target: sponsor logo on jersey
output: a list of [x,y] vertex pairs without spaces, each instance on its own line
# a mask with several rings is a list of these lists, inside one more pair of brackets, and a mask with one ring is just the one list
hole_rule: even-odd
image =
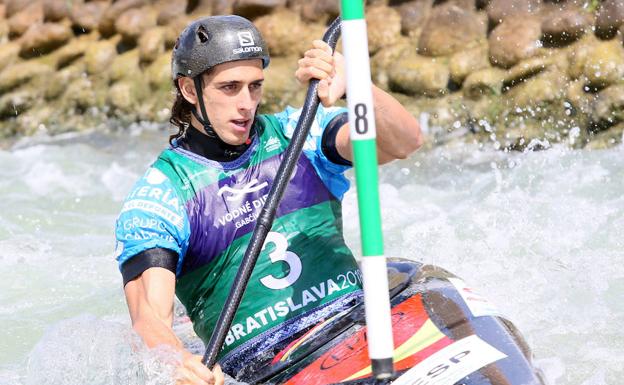
[[167,178],[161,171],[155,168],[150,168],[146,174],[145,179],[147,183],[151,185],[155,185],[162,184]]
[[239,199],[241,196],[258,191],[268,186],[268,184],[266,181],[258,185],[259,181],[256,179],[254,179],[240,189],[237,189],[226,185],[220,188],[217,193],[218,196],[222,196],[225,194],[230,194],[224,199],[231,201]]
[[270,137],[266,142],[264,146],[265,151],[268,152],[274,151],[280,147],[280,140],[275,137]]
[[261,329],[274,326],[276,321],[285,319],[291,313],[295,313],[313,304],[317,306],[322,302],[324,298],[339,295],[351,291],[355,288],[360,288],[362,284],[361,272],[358,270],[350,270],[339,274],[334,278],[329,278],[325,281],[322,281],[300,291],[294,291],[293,295],[276,302],[252,315],[248,315],[238,323],[234,323],[231,327],[224,342],[228,346],[254,332]]

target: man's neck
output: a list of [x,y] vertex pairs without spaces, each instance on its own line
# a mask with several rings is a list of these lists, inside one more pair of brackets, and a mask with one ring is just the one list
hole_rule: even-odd
[[[208,136],[200,125],[191,124],[187,129],[185,134],[179,141],[181,147],[196,154],[215,161],[226,162],[235,160],[246,151],[250,144],[251,140],[246,143],[239,145],[231,145],[226,143],[219,138]],[[254,136],[255,130],[253,125],[250,134],[250,139]]]

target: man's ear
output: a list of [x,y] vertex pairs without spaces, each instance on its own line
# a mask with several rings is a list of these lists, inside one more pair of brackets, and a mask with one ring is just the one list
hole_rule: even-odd
[[186,77],[182,77],[177,80],[181,92],[183,96],[187,101],[193,105],[197,103],[197,96],[193,79]]

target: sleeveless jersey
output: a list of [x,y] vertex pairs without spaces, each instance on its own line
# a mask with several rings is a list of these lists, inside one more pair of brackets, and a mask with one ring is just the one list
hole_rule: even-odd
[[[117,258],[120,265],[144,250],[157,247],[176,251],[179,256],[176,274],[176,294],[186,308],[198,335],[205,341],[209,339],[229,291],[251,236],[255,222],[264,204],[301,110],[288,109],[277,115],[259,115],[256,121],[256,135],[247,151],[233,162],[215,162],[199,156],[175,145],[163,151],[126,199],[117,222]],[[324,127],[343,109],[320,107],[301,156],[278,209],[273,227],[269,233],[227,337],[221,356],[259,335],[268,335],[284,323],[293,321],[361,290],[361,276],[352,254],[345,244],[342,234],[341,200],[349,182],[342,174],[348,167],[329,162],[321,150],[321,138]],[[291,327],[291,334],[299,331]]]

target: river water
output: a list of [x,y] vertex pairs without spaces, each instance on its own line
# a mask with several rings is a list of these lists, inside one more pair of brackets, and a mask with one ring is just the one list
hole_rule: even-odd
[[[552,385],[616,385],[624,378],[624,234],[624,147],[601,151],[570,150],[556,147],[541,152],[507,153],[476,145],[449,144],[418,152],[410,158],[383,167],[380,175],[383,217],[387,255],[406,257],[441,266],[455,273],[487,297],[521,330]],[[131,329],[114,255],[113,226],[123,198],[166,142],[167,133],[157,127],[142,124],[120,133],[70,135],[53,139],[41,137],[17,143],[0,152],[0,366],[0,385],[61,384],[65,385],[166,384],[172,365],[167,351],[146,351]],[[359,251],[356,198],[352,190],[343,203],[347,243]],[[189,348],[201,353],[202,347],[184,322],[175,327]]]

